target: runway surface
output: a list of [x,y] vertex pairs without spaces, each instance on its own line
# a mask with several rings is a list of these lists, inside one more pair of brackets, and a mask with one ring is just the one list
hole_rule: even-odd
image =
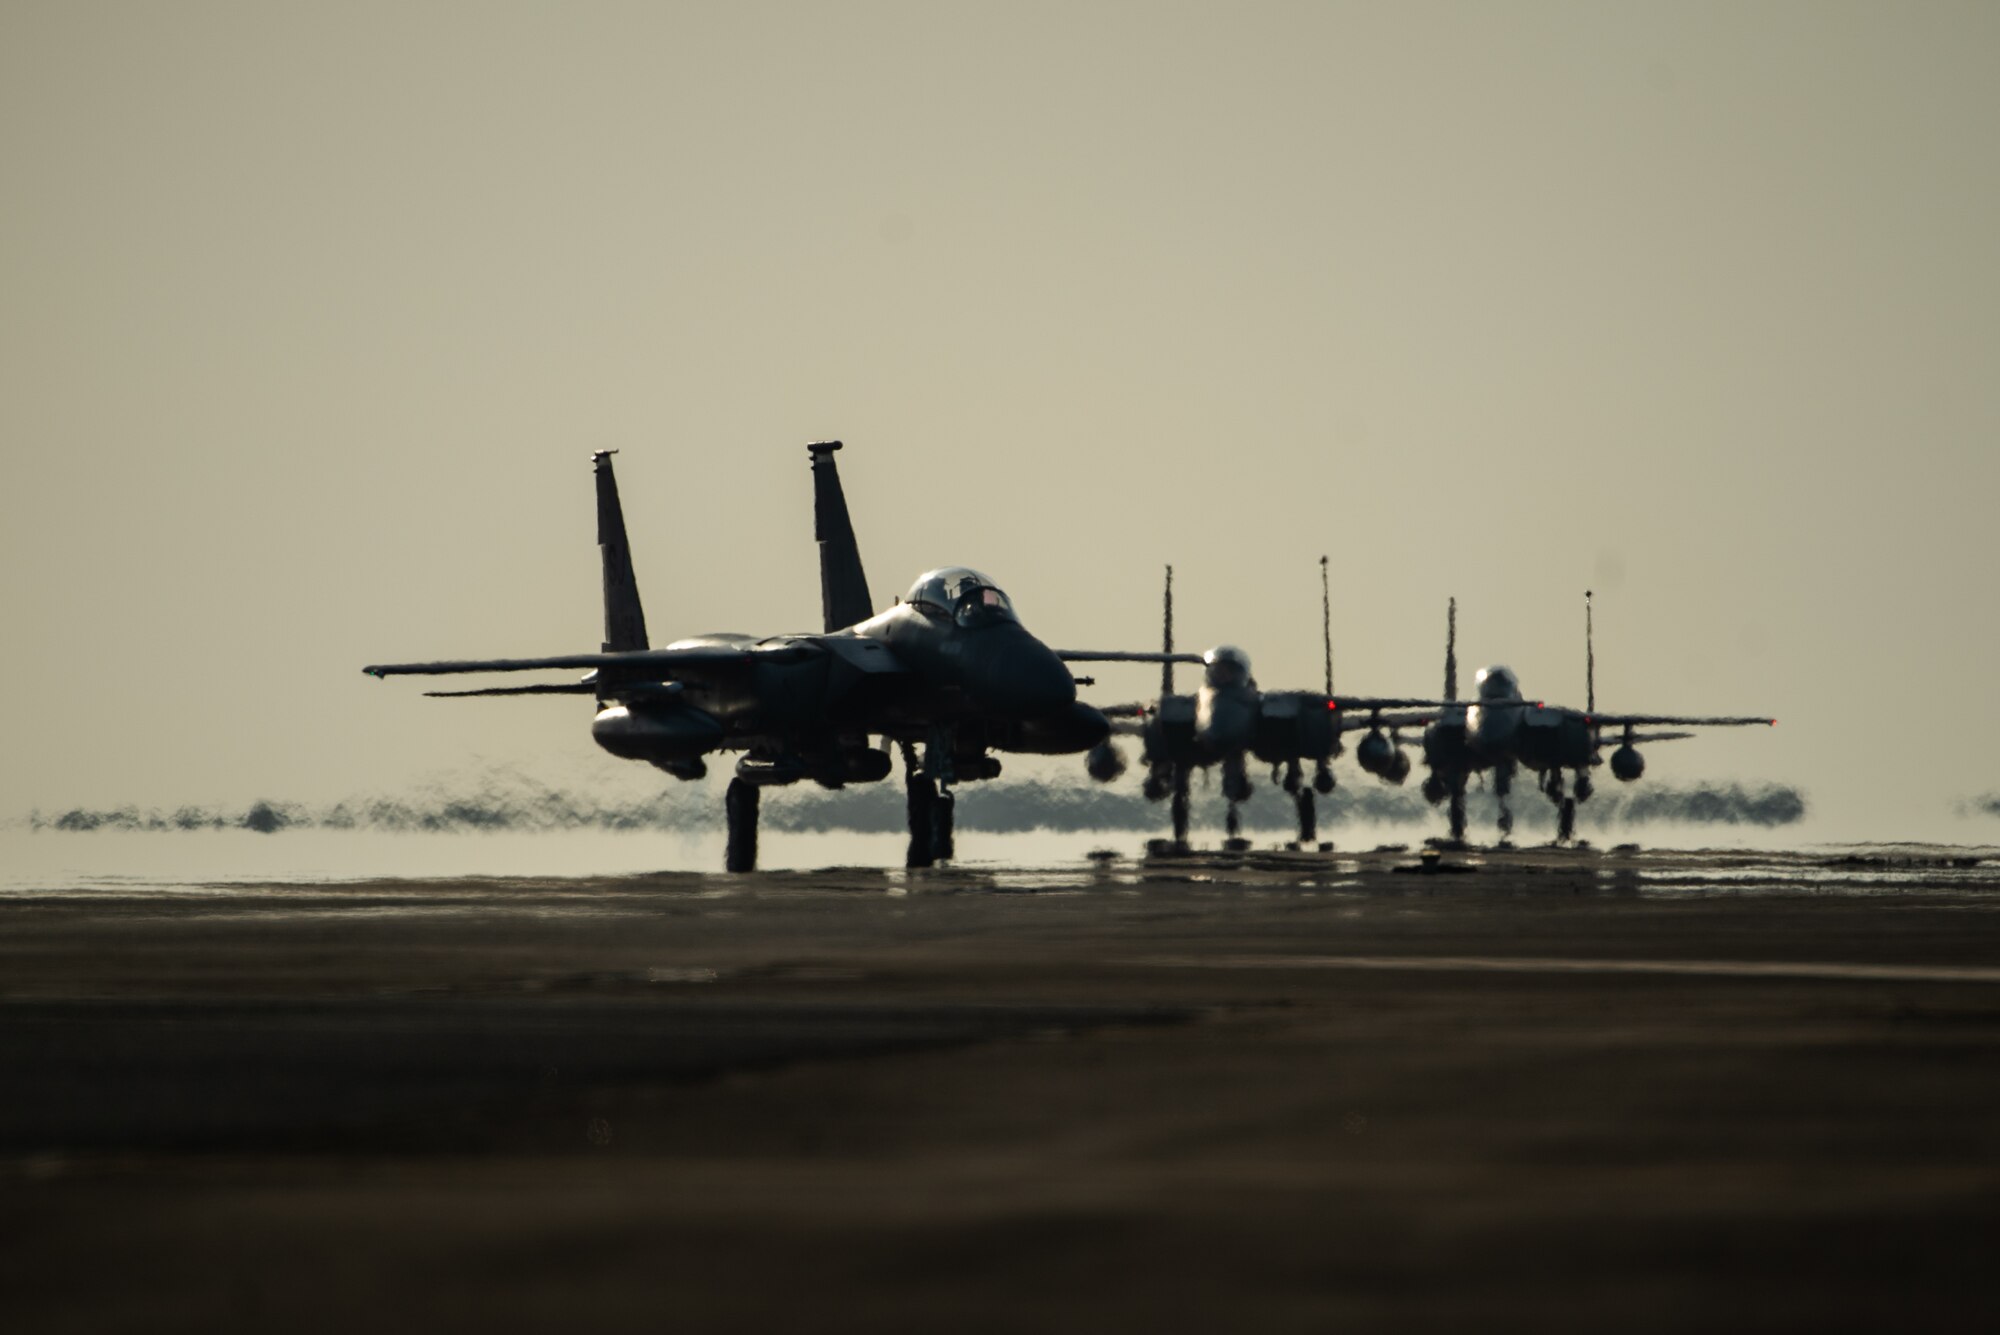
[[2000,1221],[2000,862],[1992,850],[1872,846],[1791,853],[1520,850],[1422,861],[1409,852],[1221,855],[1032,867],[282,883],[65,885],[0,894],[0,1321],[9,1331],[667,1326],[684,1330],[1969,1329],[2000,1322],[1991,1256]]

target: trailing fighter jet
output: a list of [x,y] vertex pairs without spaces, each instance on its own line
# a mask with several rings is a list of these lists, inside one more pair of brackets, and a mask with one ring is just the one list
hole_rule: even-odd
[[[1155,702],[1106,708],[1113,730],[1140,737],[1148,772],[1143,791],[1152,802],[1170,797],[1174,848],[1185,849],[1188,837],[1190,780],[1193,771],[1219,765],[1227,803],[1227,848],[1238,851],[1249,846],[1240,836],[1240,806],[1254,791],[1247,769],[1251,756],[1273,767],[1273,781],[1293,796],[1298,823],[1298,845],[1305,848],[1316,842],[1316,795],[1334,791],[1331,760],[1344,752],[1342,733],[1369,728],[1357,757],[1367,770],[1399,784],[1409,771],[1409,758],[1381,733],[1382,710],[1439,704],[1431,700],[1333,695],[1327,560],[1321,557],[1325,691],[1261,691],[1252,675],[1249,655],[1233,645],[1220,645],[1202,654],[1203,682],[1193,696],[1174,693],[1173,664],[1187,659],[1173,652],[1172,567],[1166,570],[1161,694]],[[1108,739],[1092,749],[1086,763],[1093,778],[1108,783],[1124,772],[1124,761]],[[1316,771],[1309,786],[1303,778],[1303,765],[1310,760]]]
[[648,762],[681,780],[701,779],[713,751],[744,751],[726,792],[727,870],[746,871],[755,867],[760,790],[808,779],[828,788],[882,780],[891,772],[887,742],[897,742],[905,763],[912,867],[954,856],[954,784],[995,777],[1001,764],[989,751],[1052,754],[1083,752],[1107,736],[1107,719],[1078,699],[1067,661],[1161,661],[1155,653],[1054,652],[1024,628],[1005,593],[987,577],[963,566],[929,570],[891,609],[875,615],[834,458],[840,441],[809,444],[815,494],[815,534],[820,550],[823,632],[762,637],[713,633],[650,648],[610,453],[594,453],[605,628],[601,651],[548,657],[370,665],[372,677],[588,669],[582,681],[432,693],[439,696],[593,695],[597,703],[592,738],[614,756]]
[[[1541,790],[1558,808],[1558,841],[1573,838],[1576,807],[1593,794],[1590,770],[1601,764],[1605,729],[1617,730],[1619,743],[1609,759],[1613,776],[1626,783],[1639,779],[1646,765],[1637,745],[1690,738],[1689,727],[1775,725],[1775,718],[1740,716],[1702,717],[1598,712],[1595,705],[1591,592],[1586,592],[1586,708],[1579,710],[1524,699],[1514,670],[1496,664],[1475,674],[1475,701],[1451,704],[1439,713],[1398,722],[1426,724],[1423,740],[1424,761],[1430,772],[1421,790],[1432,806],[1449,801],[1450,838],[1462,843],[1465,831],[1464,791],[1471,775],[1491,769],[1500,806],[1498,826],[1503,841],[1511,834],[1513,820],[1508,801],[1517,767],[1536,772]],[[1455,598],[1449,604],[1444,688],[1446,699],[1456,703]],[[1571,792],[1565,793],[1564,769],[1575,772]],[[1664,732],[1639,732],[1639,728],[1668,727]]]

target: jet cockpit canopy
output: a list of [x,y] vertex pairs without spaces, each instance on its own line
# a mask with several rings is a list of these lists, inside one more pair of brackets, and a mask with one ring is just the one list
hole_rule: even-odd
[[1512,668],[1497,665],[1481,669],[1474,678],[1478,697],[1482,700],[1508,700],[1520,698],[1518,679]]
[[950,616],[962,627],[1017,620],[1010,598],[985,575],[965,567],[949,567],[931,571],[919,577],[905,600],[938,615]]
[[1224,644],[1210,649],[1203,656],[1206,683],[1211,687],[1224,688],[1251,684],[1251,665],[1249,657],[1245,651],[1235,646]]

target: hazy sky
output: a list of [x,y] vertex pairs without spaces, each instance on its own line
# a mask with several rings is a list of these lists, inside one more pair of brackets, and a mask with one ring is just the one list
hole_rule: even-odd
[[[1333,558],[1337,683],[1352,691],[1435,691],[1447,595],[1459,596],[1462,660],[1511,662],[1531,696],[1582,702],[1582,590],[1598,589],[1599,702],[1607,708],[1777,713],[1779,729],[1655,749],[1653,776],[1796,781],[1826,816],[1933,815],[2000,782],[1992,512],[2000,489],[2000,7],[1989,3],[1459,4],[106,4],[2,2],[0,15],[0,505],[4,542],[0,816],[66,804],[324,797],[388,787],[467,757],[597,763],[579,701],[435,701],[359,673],[365,661],[590,649],[600,633],[588,452],[615,446],[655,641],[701,631],[813,629],[819,615],[805,441],[834,436],[878,603],[938,563],[987,569],[1051,643],[1104,648],[1156,643],[1160,564],[1175,563],[1183,643],[1245,645],[1266,687],[1319,679],[1317,556]],[[1142,695],[1151,673],[1106,669],[1099,701]]]

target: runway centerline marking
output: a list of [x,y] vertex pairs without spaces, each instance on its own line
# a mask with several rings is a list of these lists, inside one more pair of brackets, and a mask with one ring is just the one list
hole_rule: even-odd
[[1300,969],[1394,970],[1440,972],[1575,973],[1918,982],[1950,982],[2000,984],[2000,968],[1971,966],[1878,965],[1824,962],[1700,960],[1671,961],[1538,957],[1281,955],[1234,955],[1208,956],[1150,956],[1129,961],[1147,967],[1257,970]]

